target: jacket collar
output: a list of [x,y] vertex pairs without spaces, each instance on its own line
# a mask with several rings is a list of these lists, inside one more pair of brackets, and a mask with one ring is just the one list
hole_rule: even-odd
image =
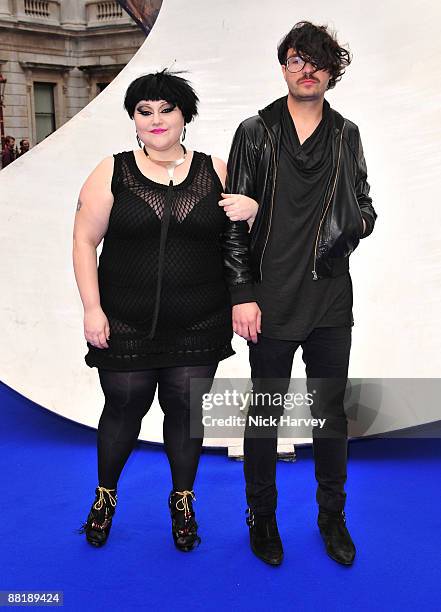
[[[262,109],[258,111],[259,116],[261,117],[267,127],[272,131],[274,136],[278,139],[280,137],[281,121],[281,115],[283,104],[285,104],[287,99],[287,94],[281,98],[277,99]],[[336,111],[330,107],[330,118],[336,135],[338,135],[343,126],[344,118]],[[324,103],[327,103],[326,99]]]

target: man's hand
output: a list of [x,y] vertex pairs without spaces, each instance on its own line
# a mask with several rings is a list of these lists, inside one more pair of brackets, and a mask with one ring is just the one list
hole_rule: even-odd
[[259,307],[256,302],[250,302],[248,303],[244,303],[233,306],[232,312],[233,326],[234,332],[249,341],[250,340],[254,343],[258,342],[257,334],[261,332],[261,312]]

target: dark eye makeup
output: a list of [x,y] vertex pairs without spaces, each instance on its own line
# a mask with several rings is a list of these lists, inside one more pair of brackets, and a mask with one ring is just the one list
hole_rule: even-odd
[[[136,109],[136,112],[142,115],[143,116],[148,116],[152,114],[152,111],[147,108],[146,108],[141,105],[141,106]],[[169,113],[173,111],[176,107],[176,105],[171,104],[161,109],[160,113]]]

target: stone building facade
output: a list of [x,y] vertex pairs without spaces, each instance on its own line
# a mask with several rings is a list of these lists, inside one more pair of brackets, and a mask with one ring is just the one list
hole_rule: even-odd
[[4,92],[3,110],[5,135],[12,135],[18,141],[23,138],[29,138],[32,147],[72,117],[92,99],[114,78],[133,56],[145,40],[145,34],[125,12],[116,1],[84,0],[0,0],[0,72],[7,80]]

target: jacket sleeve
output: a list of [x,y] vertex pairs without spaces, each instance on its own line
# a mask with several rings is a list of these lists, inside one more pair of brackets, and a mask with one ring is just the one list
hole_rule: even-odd
[[244,123],[239,125],[234,136],[230,151],[227,167],[227,174],[225,192],[228,193],[245,195],[256,200],[257,182],[257,159],[259,150],[256,146],[250,139],[247,133]]
[[367,169],[360,136],[358,129],[357,130],[357,139],[358,145],[356,151],[357,170],[356,187],[356,193],[357,199],[361,212],[363,218],[366,224],[366,230],[362,237],[364,238],[371,234],[374,228],[375,222],[377,215],[373,206],[372,205],[372,199],[369,195],[370,190],[370,186],[367,180]]
[[[231,222],[226,216],[225,229],[222,238],[222,247],[225,275],[230,292],[232,305],[255,301],[253,277],[251,271],[249,246],[250,242],[248,222],[244,221]],[[233,140],[228,160],[225,193],[233,193],[246,195],[255,199],[255,180],[257,164],[256,159],[256,151],[250,141],[243,124],[238,127]]]
[[225,228],[222,238],[222,248],[224,267],[224,272],[231,298],[231,304],[233,305],[255,301],[254,289],[254,285],[249,262],[249,233],[248,223],[244,221],[231,222],[226,216]]

